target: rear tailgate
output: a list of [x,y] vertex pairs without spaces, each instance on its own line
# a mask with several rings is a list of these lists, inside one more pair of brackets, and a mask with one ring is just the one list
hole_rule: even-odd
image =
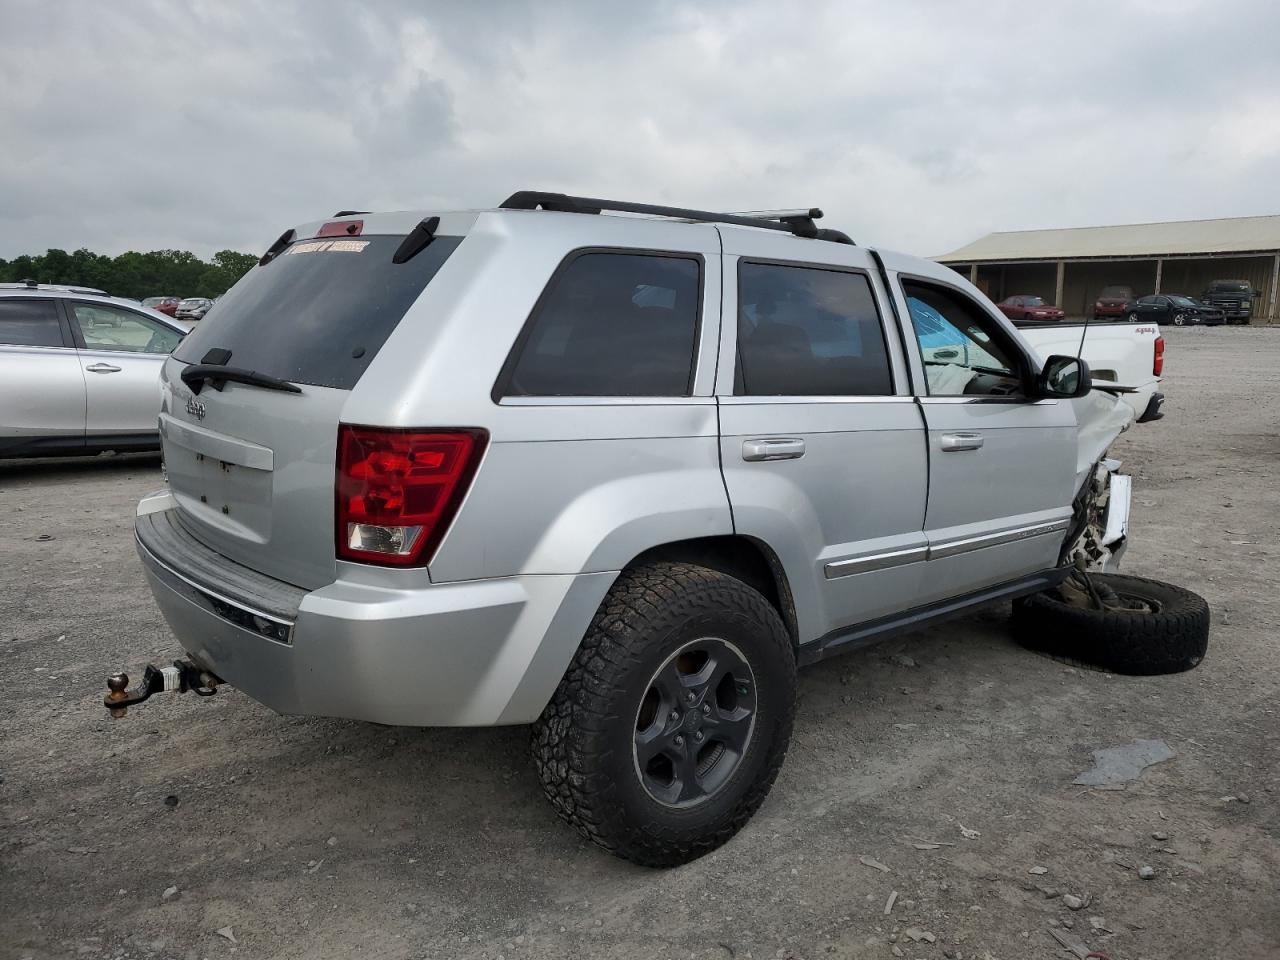
[[[177,503],[178,520],[193,536],[221,554],[256,571],[303,588],[314,589],[335,580],[334,496],[336,439],[343,406],[374,356],[460,242],[460,237],[440,236],[404,264],[391,261],[405,236],[386,234],[335,240],[305,240],[294,243],[267,264],[253,268],[181,344],[162,370],[161,436],[170,487]],[[185,384],[180,375],[190,365],[204,362],[213,350],[216,363],[254,371],[298,385],[300,394],[228,381]]]

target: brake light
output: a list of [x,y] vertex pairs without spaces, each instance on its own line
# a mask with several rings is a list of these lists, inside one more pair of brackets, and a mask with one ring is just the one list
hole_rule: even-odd
[[363,227],[363,220],[353,220],[351,221],[337,221],[325,223],[315,235],[316,238],[322,238],[361,235]]
[[481,429],[450,429],[422,430],[339,425],[336,468],[336,551],[339,559],[393,566],[421,566],[429,562],[450,524],[474,476],[489,436]]
[[1165,341],[1162,336],[1158,336],[1154,342],[1153,375],[1158,377],[1162,375],[1164,361]]

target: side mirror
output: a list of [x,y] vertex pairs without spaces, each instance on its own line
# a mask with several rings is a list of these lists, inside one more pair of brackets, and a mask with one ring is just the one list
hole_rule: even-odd
[[1063,355],[1055,355],[1048,358],[1036,378],[1036,393],[1038,398],[1060,398],[1069,399],[1082,397],[1088,395],[1092,389],[1091,374],[1087,363],[1079,357]]

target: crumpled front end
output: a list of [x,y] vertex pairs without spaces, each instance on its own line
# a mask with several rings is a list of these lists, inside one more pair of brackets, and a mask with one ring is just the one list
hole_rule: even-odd
[[1083,566],[1089,572],[1116,572],[1126,548],[1133,478],[1120,472],[1121,461],[1106,456],[1110,446],[1135,420],[1133,408],[1119,396],[1096,390],[1074,401],[1078,424],[1077,443],[1077,484],[1073,518],[1061,561],[1063,565]]

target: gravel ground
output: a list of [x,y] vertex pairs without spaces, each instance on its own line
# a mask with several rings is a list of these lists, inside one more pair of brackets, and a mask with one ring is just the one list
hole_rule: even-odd
[[[721,851],[667,873],[639,869],[599,853],[558,822],[535,784],[523,729],[423,730],[277,716],[231,689],[210,700],[164,697],[111,722],[99,707],[105,673],[178,653],[150,597],[130,541],[133,502],[161,482],[152,458],[0,464],[0,674],[9,702],[0,749],[0,957],[346,957],[999,958],[1070,957],[1049,934],[1056,929],[1113,958],[1280,958],[1280,772],[1276,463],[1280,457],[1280,394],[1274,389],[1280,331],[1224,328],[1168,331],[1167,419],[1133,429],[1113,448],[1137,479],[1128,571],[1182,583],[1209,598],[1215,621],[1208,660],[1187,675],[1138,680],[1068,667],[1015,646],[1002,606],[803,671],[794,745],[771,797],[749,826]],[[1072,786],[1094,750],[1159,737],[1177,752],[1121,791]]]

